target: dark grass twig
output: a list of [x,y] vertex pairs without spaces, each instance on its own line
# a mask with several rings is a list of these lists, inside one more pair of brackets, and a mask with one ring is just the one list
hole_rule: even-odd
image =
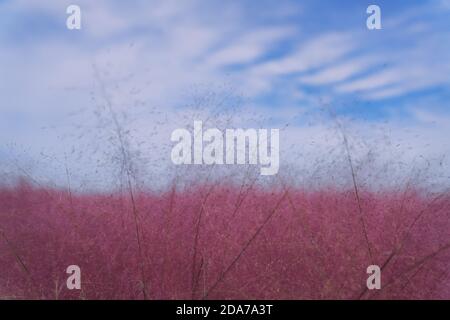
[[100,86],[100,92],[105,102],[108,111],[114,124],[113,129],[119,144],[119,151],[121,155],[122,167],[125,172],[127,190],[132,204],[132,210],[138,250],[140,265],[140,270],[143,296],[145,300],[148,298],[145,273],[144,258],[142,246],[137,207],[132,182],[132,162],[125,135],[124,134],[123,129],[114,111],[112,102],[106,90],[105,86],[95,65],[94,66],[94,73]]
[[252,236],[244,245],[236,256],[213,284],[206,292],[203,297],[203,299],[207,299],[210,294],[224,279],[229,272],[246,251],[250,245],[256,238],[260,233],[266,224],[267,224],[277,211],[279,207],[287,195],[287,192],[285,191],[278,201],[274,208],[272,210],[263,222]]

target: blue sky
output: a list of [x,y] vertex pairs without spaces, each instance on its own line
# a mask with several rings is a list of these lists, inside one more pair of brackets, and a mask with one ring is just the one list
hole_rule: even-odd
[[[166,113],[173,121],[162,129],[168,131],[179,122],[175,113],[187,112],[192,105],[192,96],[215,92],[232,97],[229,103],[238,101],[243,120],[255,115],[271,119],[268,123],[275,126],[289,123],[300,136],[310,114],[318,112],[324,105],[330,106],[342,117],[353,119],[352,125],[362,128],[367,125],[389,122],[396,140],[406,128],[424,136],[424,145],[432,144],[432,153],[446,153],[450,149],[443,138],[449,133],[450,63],[450,0],[420,1],[189,1],[32,1],[0,1],[0,125],[2,129],[0,149],[2,154],[10,153],[10,144],[20,145],[33,158],[43,150],[59,154],[68,151],[63,148],[77,143],[66,137],[74,135],[72,114],[93,107],[99,78],[109,92],[118,110],[137,114],[148,127],[161,120],[153,114],[138,113],[136,106],[146,106],[159,113]],[[70,4],[80,5],[82,14],[82,30],[70,31],[65,26],[66,8]],[[366,9],[371,3],[381,7],[382,30],[366,29]],[[92,122],[91,116],[79,116],[76,121],[86,124]],[[144,123],[136,131],[145,138]],[[429,153],[420,145],[415,145],[419,153]],[[405,137],[412,145],[415,139]]]
[[[161,43],[158,55],[168,52],[185,73],[195,73],[199,69],[208,73],[192,80],[191,84],[236,81],[243,94],[258,104],[273,108],[313,104],[311,100],[320,96],[334,99],[337,111],[365,117],[385,117],[394,111],[408,117],[408,101],[415,103],[431,99],[438,104],[445,104],[449,95],[449,69],[450,37],[448,1],[377,1],[382,10],[382,30],[368,31],[365,25],[366,15],[365,8],[372,2],[358,1],[233,1],[229,2],[199,1],[172,3],[141,1],[126,5],[118,1],[79,2],[83,16],[83,30],[70,32],[65,27],[65,8],[68,3],[41,0],[30,4],[25,1],[1,1],[0,42],[7,55],[2,60],[12,68],[5,72],[18,73],[8,61],[8,53],[30,64],[34,63],[44,69],[38,55],[46,53],[45,45],[56,54],[67,55],[64,49],[80,55],[80,59],[95,59],[99,52],[137,42],[142,44],[141,52],[151,61],[153,48]],[[434,107],[440,112],[445,112],[445,108]]]

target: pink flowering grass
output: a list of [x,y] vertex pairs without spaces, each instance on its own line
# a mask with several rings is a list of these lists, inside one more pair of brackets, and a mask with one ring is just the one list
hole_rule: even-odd
[[[359,202],[353,191],[331,188],[312,191],[285,186],[240,188],[231,184],[202,185],[180,190],[175,187],[163,193],[135,192],[133,201],[125,194],[79,194],[47,188],[38,188],[22,182],[15,186],[0,188],[0,297],[14,299],[325,299],[450,299],[450,282],[448,278],[450,263],[450,194],[446,192],[431,194],[416,190],[394,191],[359,191]],[[377,263],[382,269],[382,290],[366,290],[367,266]],[[81,267],[82,290],[67,290],[65,268],[74,264]],[[133,204],[136,216],[134,221]]]

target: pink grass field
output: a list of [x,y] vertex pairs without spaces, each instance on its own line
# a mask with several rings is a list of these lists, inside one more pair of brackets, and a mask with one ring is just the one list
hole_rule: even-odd
[[[331,188],[311,191],[288,187],[258,188],[242,188],[228,184],[193,186],[187,190],[172,189],[162,193],[136,191],[132,200],[127,194],[79,194],[47,188],[38,188],[21,181],[16,186],[0,188],[0,298],[9,299],[450,299],[450,282],[448,275],[450,264],[450,196],[449,192],[430,194],[415,190],[391,191],[360,191],[359,203],[352,190],[344,191]],[[77,264],[81,269],[82,290],[68,290],[66,286],[66,267]],[[372,263],[382,268],[381,290],[366,290],[367,268]]]

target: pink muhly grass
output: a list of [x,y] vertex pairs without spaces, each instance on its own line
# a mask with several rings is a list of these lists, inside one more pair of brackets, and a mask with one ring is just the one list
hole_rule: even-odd
[[[450,193],[429,194],[419,190],[396,191],[370,191],[359,188],[357,202],[353,190],[327,188],[311,191],[288,186],[265,188],[252,185],[246,188],[232,184],[201,185],[181,190],[175,185],[168,191],[159,193],[134,190],[133,197],[118,192],[109,194],[83,194],[33,186],[23,182],[13,187],[3,187],[0,192],[0,297],[23,299],[314,299],[450,299],[448,272],[450,265]],[[366,267],[377,263],[382,269],[382,290],[366,290]],[[65,269],[72,264],[81,266],[82,290],[67,290]],[[365,231],[361,225],[361,213],[364,217]]]

